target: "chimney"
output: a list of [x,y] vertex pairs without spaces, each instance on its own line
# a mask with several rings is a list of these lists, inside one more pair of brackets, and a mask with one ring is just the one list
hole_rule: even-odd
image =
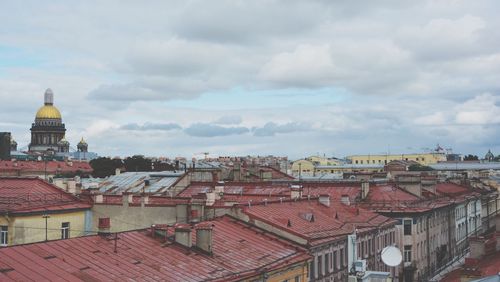
[[62,189],[67,190],[69,189],[65,189],[68,187],[65,187],[65,186],[62,179],[57,179],[52,183],[56,186]]
[[103,203],[103,195],[101,194],[97,194],[94,199],[95,203]]
[[366,199],[366,198],[368,195],[369,191],[369,187],[370,185],[368,181],[364,181],[362,182],[361,183],[361,198],[362,200]]
[[298,199],[302,197],[303,189],[304,188],[300,185],[291,185],[290,187],[291,199]]
[[213,240],[213,225],[212,225],[202,224],[204,225],[197,226],[196,229],[196,247],[201,250],[209,254],[212,254]]
[[469,239],[470,249],[470,258],[476,259],[480,259],[484,256],[486,251],[485,248],[485,242],[484,238],[478,237],[472,237]]
[[104,218],[99,218],[98,225],[98,233],[101,234],[105,234],[110,232],[110,218],[108,217]]
[[82,191],[82,185],[81,183],[77,183],[75,189],[75,195],[80,195]]
[[319,203],[320,203],[325,206],[329,207],[330,205],[330,196],[326,194],[324,194],[319,196]]
[[214,205],[215,201],[217,200],[216,195],[216,193],[212,191],[208,191],[210,192],[206,192],[206,206],[210,206]]
[[224,182],[222,181],[218,181],[214,188],[215,196],[216,200],[221,199],[224,193]]
[[348,195],[344,194],[341,197],[341,203],[345,204],[346,205],[350,205],[350,200]]
[[188,248],[192,248],[191,226],[187,224],[180,224],[175,227],[175,242],[176,242]]
[[121,172],[119,168],[116,168],[115,171],[115,175],[120,175]]
[[144,195],[142,196],[141,197],[141,207],[143,207],[148,204],[149,204],[149,195]]
[[76,190],[76,181],[72,180],[68,180],[67,183],[67,192],[72,193],[70,194],[75,194]]
[[129,204],[133,202],[133,194],[124,193],[123,195],[122,193],[122,203],[124,206],[128,206]]

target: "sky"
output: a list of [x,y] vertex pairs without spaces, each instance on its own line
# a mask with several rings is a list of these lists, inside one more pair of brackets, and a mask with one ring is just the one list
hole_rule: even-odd
[[490,148],[495,155],[500,154],[500,5],[497,1],[465,1],[455,0],[421,1],[386,0],[376,1],[236,1],[1,1],[0,6],[0,131],[10,131],[22,150],[30,141],[29,129],[47,88],[51,88],[67,129],[66,136],[74,148],[82,136],[89,144],[89,150],[104,156],[123,156],[142,154],[147,156],[190,157],[208,151],[211,156],[242,155],[286,155],[293,159],[314,155],[342,157],[347,155],[422,152],[440,145],[457,153],[484,155]]

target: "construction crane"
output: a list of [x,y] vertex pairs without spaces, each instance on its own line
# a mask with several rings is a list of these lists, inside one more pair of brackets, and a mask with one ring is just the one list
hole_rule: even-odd
[[205,160],[209,158],[208,157],[210,153],[208,152],[198,152],[200,153],[195,153],[193,154],[193,158],[195,158],[200,155],[204,155],[204,158]]

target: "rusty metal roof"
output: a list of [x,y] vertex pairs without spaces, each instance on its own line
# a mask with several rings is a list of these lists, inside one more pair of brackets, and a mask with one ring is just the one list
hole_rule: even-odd
[[102,237],[98,235],[62,240],[0,248],[0,280],[27,280],[42,281],[46,280],[95,281],[127,280],[164,281],[235,281],[258,275],[264,272],[282,268],[284,266],[307,261],[311,258],[303,249],[266,232],[226,216],[209,222],[213,227],[213,254],[209,255],[191,248],[184,247],[176,243],[165,243],[162,238],[153,238],[149,230],[143,230],[118,233],[116,253],[114,253],[114,236]]

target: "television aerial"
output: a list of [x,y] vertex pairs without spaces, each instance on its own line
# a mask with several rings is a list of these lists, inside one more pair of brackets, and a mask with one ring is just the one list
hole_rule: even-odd
[[392,246],[388,246],[383,249],[381,253],[381,258],[384,263],[389,266],[392,267],[398,266],[402,261],[402,255],[400,250],[396,247]]

